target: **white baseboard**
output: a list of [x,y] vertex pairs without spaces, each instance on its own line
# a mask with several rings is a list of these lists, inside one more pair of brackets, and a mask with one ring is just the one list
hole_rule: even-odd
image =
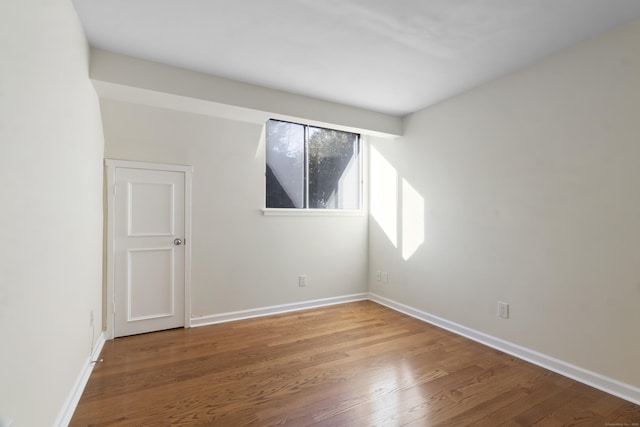
[[92,354],[88,357],[82,370],[75,382],[68,397],[67,398],[54,423],[53,426],[58,427],[65,427],[69,424],[88,381],[94,366],[94,361],[98,360],[100,354],[105,342],[105,336],[103,331],[98,337],[93,349]]
[[414,308],[375,294],[369,293],[370,300],[395,310],[452,332],[542,367],[633,403],[640,406],[640,388],[619,381],[552,357],[486,334]]
[[191,318],[190,325],[192,327],[204,326],[209,325],[233,321],[296,311],[308,309],[369,299],[369,293],[363,293],[313,300],[295,303],[285,304],[261,308],[237,311],[199,317],[195,318]]

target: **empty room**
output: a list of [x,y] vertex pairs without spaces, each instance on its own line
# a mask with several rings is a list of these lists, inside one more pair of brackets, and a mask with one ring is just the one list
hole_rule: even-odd
[[218,425],[425,426],[640,425],[640,0],[273,0],[107,0],[4,0],[0,5],[0,224],[3,245],[0,266],[0,427]]

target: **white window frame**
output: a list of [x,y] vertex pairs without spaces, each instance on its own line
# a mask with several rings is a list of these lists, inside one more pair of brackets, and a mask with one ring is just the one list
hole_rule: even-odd
[[[368,145],[366,135],[353,131],[343,131],[346,132],[357,133],[359,136],[359,153],[358,157],[359,165],[359,209],[328,209],[306,208],[266,208],[266,155],[263,162],[264,166],[262,187],[263,191],[263,203],[262,212],[264,216],[306,216],[325,217],[338,216],[351,217],[366,216],[368,203],[367,190],[365,179],[368,172],[368,163],[364,160],[368,158]],[[289,120],[275,119],[271,119],[306,126],[317,127],[331,130],[342,131],[341,129],[330,128],[307,123],[293,122]],[[264,145],[266,154],[266,130],[264,133]],[[264,127],[266,128],[266,121]]]

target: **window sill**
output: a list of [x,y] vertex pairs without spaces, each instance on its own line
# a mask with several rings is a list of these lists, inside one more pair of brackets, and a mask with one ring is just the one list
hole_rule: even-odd
[[320,216],[324,217],[328,216],[339,217],[363,217],[367,215],[366,210],[352,210],[330,209],[303,209],[291,208],[287,209],[263,208],[262,211],[264,216]]

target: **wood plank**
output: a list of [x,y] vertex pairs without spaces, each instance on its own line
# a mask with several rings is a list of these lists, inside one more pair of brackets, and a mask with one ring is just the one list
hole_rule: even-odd
[[484,346],[369,301],[358,302],[190,329],[179,329],[112,340],[105,344],[101,356],[104,361],[95,367],[71,422],[70,426],[245,425],[317,425],[324,426],[397,425],[517,425],[604,425],[608,423],[640,423],[640,407],[493,349]]

